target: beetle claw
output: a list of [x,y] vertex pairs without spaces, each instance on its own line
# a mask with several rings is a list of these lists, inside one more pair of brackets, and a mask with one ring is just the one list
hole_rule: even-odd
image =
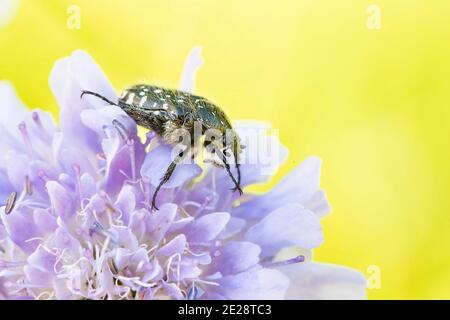
[[239,191],[239,194],[242,195],[243,193],[243,192],[240,186],[237,186],[231,189],[233,192],[238,191]]

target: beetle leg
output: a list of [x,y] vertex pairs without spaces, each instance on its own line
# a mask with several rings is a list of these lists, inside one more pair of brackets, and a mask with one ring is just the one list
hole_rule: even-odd
[[[237,178],[238,186],[240,186],[241,182],[241,174],[240,167],[239,158],[236,146],[236,144],[233,149],[233,155],[236,169],[237,173]],[[238,189],[234,188],[233,191],[235,191]]]
[[220,150],[217,148],[215,148],[215,151],[219,157],[222,161],[228,174],[232,180],[235,185],[235,188],[233,188],[233,191],[239,191],[240,195],[244,194],[243,193],[242,188],[241,190],[240,184],[234,177],[231,172],[230,166],[227,161],[225,154]]
[[[240,164],[237,161],[237,159],[235,159],[235,165],[237,172],[237,185],[240,186],[241,180]],[[237,191],[238,189],[236,186],[234,189],[233,187],[233,191]],[[239,191],[242,192],[242,191],[243,190]]]
[[151,208],[152,210],[154,209],[158,210],[160,209],[156,207],[156,198],[159,191],[162,186],[169,180],[171,176],[174,171],[177,164],[177,161],[173,161],[169,166],[164,175],[161,179],[160,182],[156,188],[156,189],[153,195]]
[[177,158],[171,162],[164,175],[161,179],[153,195],[151,208],[152,210],[154,209],[158,210],[160,209],[156,207],[156,201],[157,195],[162,186],[169,180],[174,171],[176,166],[180,161],[184,155],[188,154],[188,150],[183,150],[185,151],[180,152]]

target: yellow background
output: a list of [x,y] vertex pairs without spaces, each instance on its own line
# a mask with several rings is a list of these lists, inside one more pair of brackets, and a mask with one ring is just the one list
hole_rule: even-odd
[[[47,83],[53,62],[79,48],[87,50],[103,68],[117,90],[139,81],[177,86],[186,54],[195,45],[201,45],[206,63],[198,74],[196,92],[211,98],[227,110],[232,119],[268,119],[280,132],[281,140],[290,149],[290,158],[274,182],[308,155],[315,154],[324,159],[322,180],[334,212],[324,220],[325,244],[314,254],[317,260],[347,265],[366,273],[370,264],[381,267],[381,289],[369,291],[369,298],[450,298],[450,206],[449,202],[450,172],[449,168],[450,99],[450,1],[386,0],[363,1],[359,0],[326,1],[322,0],[274,1],[254,0],[154,0],[150,1],[100,0],[67,1],[22,0],[16,18],[0,32],[0,78],[11,80],[27,105],[58,112]],[[376,3],[383,13],[381,30],[368,30],[367,6]],[[81,30],[67,29],[68,8],[73,3],[81,8]]]

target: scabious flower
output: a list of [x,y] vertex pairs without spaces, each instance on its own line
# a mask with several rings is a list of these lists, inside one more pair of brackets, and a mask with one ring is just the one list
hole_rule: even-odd
[[[230,191],[233,186],[224,170],[207,165],[203,170],[195,163],[180,164],[159,194],[158,203],[159,211],[151,211],[149,201],[170,160],[171,149],[150,132],[141,141],[135,122],[116,106],[109,106],[94,97],[79,98],[82,90],[95,91],[112,100],[117,99],[116,94],[101,70],[87,53],[78,50],[70,56],[57,61],[50,75],[50,86],[60,107],[59,124],[55,124],[51,115],[40,110],[28,111],[19,101],[9,83],[0,83],[0,150],[0,201],[8,204],[0,208],[0,297],[6,299],[296,299],[345,298],[365,298],[365,281],[363,275],[343,267],[310,262],[310,251],[322,244],[323,238],[320,219],[330,210],[325,195],[319,186],[320,159],[309,157],[268,193],[257,195],[245,194],[241,197]],[[261,143],[248,144],[244,152],[242,174],[244,186],[268,180],[262,164],[244,160],[256,153]],[[190,90],[193,86],[193,75],[200,64],[199,53],[196,48],[188,60],[181,82],[183,89]],[[285,260],[276,258],[281,249],[300,247],[306,254]],[[279,153],[279,162],[268,165],[276,169],[286,158],[287,152],[274,136],[268,139]],[[262,124],[244,123],[235,127],[245,137],[247,129]]]

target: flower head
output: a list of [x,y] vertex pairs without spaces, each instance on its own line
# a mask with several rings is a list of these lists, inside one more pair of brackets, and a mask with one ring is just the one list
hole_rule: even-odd
[[[319,188],[320,160],[314,157],[307,159],[268,193],[260,195],[245,195],[241,198],[230,191],[233,186],[224,170],[207,165],[204,169],[194,163],[181,163],[159,195],[158,201],[160,210],[152,212],[149,200],[170,161],[171,147],[162,143],[154,133],[148,133],[143,141],[138,134],[135,122],[120,108],[107,105],[94,97],[79,98],[82,90],[95,91],[112,100],[117,99],[116,93],[101,70],[88,54],[78,51],[56,63],[50,77],[50,86],[60,107],[59,126],[50,115],[40,110],[27,111],[17,99],[11,86],[5,82],[0,85],[1,114],[0,201],[7,204],[0,209],[0,298],[111,299],[272,299],[293,298],[364,298],[365,279],[358,273],[347,268],[311,263],[309,251],[321,245],[323,239],[320,218],[330,210],[324,192]],[[266,172],[276,169],[286,158],[287,152],[274,136],[246,145],[242,167],[243,186],[265,181],[270,177]],[[256,154],[262,140],[275,146],[278,161],[267,164],[244,160]],[[195,49],[188,60],[181,82],[183,89],[193,90],[193,74],[201,63],[199,49]],[[276,257],[280,250],[294,246],[302,248],[306,254],[281,261]],[[249,128],[265,126],[257,123],[242,123],[235,128],[244,139]]]

